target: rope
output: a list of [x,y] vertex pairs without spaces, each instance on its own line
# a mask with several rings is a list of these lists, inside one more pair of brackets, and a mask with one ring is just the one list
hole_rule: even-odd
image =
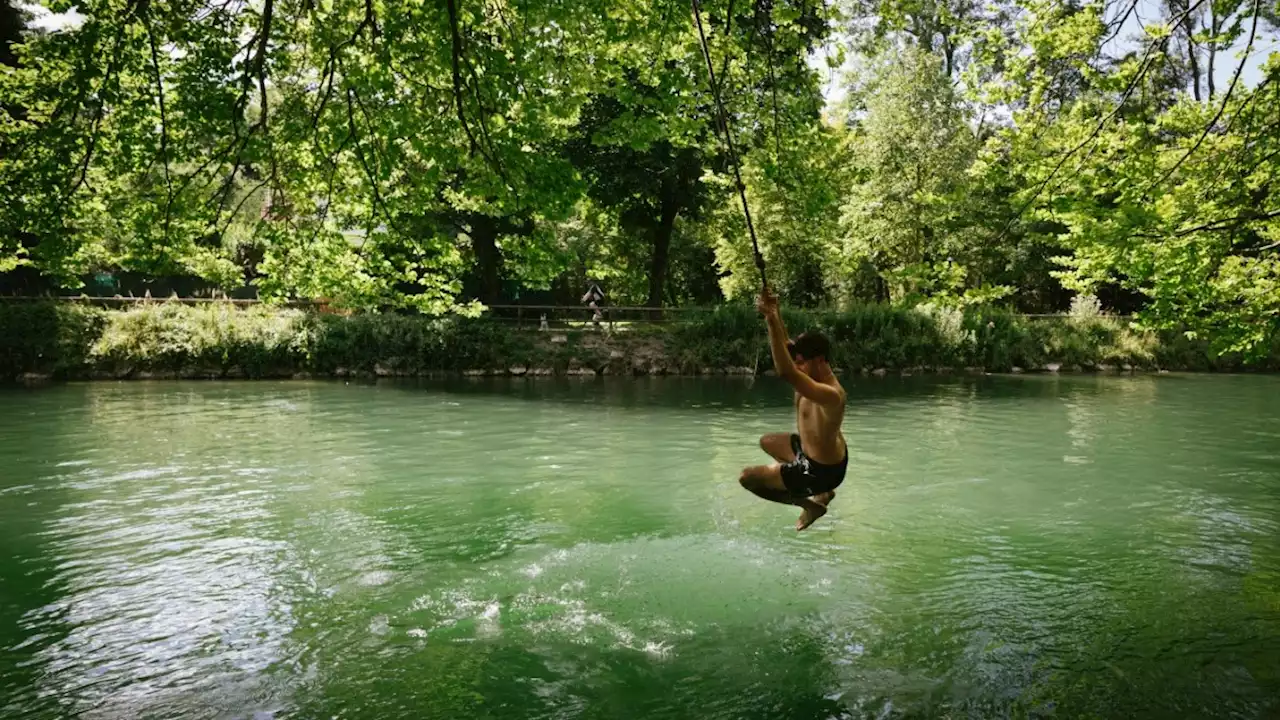
[[711,87],[718,111],[717,124],[722,134],[730,159],[747,226],[753,246],[755,264],[760,273],[763,288],[767,291],[768,285],[765,270],[765,261],[760,251],[745,192],[745,185],[742,181],[738,159],[721,96],[719,86],[716,80],[714,68],[702,22],[699,0],[691,0],[702,51],[707,67]]

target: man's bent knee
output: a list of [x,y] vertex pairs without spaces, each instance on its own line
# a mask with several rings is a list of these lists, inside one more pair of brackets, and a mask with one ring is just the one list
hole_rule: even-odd
[[759,489],[764,485],[763,480],[756,471],[755,468],[749,467],[743,469],[740,474],[739,482],[745,489],[752,490]]
[[787,433],[773,433],[761,436],[759,442],[761,449],[780,463],[793,462],[795,458],[791,443],[791,435]]
[[783,488],[780,478],[776,478],[778,466],[770,466],[748,467],[741,470],[739,481],[743,487],[749,489],[772,488]]
[[786,433],[769,433],[762,435],[759,439],[759,445],[764,451],[772,453],[774,449],[783,447],[790,448],[790,435]]

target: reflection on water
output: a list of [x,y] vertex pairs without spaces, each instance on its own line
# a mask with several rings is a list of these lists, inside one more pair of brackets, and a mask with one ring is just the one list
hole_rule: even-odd
[[1274,377],[913,379],[851,382],[848,420],[852,472],[829,516],[802,536],[789,529],[794,514],[745,494],[734,480],[740,466],[761,461],[755,437],[790,426],[790,397],[774,382],[725,380],[495,381],[443,384],[102,384],[0,392],[0,542],[0,717],[712,717],[1267,716],[1280,696],[1280,382]]

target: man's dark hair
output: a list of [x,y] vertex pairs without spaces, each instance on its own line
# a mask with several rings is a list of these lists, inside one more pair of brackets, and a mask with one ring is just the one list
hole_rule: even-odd
[[826,336],[819,332],[805,332],[798,336],[794,342],[790,343],[790,348],[793,359],[800,355],[807,360],[819,358],[830,359],[830,343]]

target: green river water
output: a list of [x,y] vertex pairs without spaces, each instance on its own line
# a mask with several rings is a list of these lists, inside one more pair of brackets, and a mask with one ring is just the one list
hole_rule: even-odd
[[759,500],[738,487],[738,469],[765,461],[756,437],[793,427],[789,394],[778,380],[682,379],[455,381],[448,383],[104,383],[0,390],[0,718],[493,718],[1280,717],[1280,377],[1010,377],[851,380],[847,423],[851,471],[828,516],[802,535],[793,530],[796,511]]

